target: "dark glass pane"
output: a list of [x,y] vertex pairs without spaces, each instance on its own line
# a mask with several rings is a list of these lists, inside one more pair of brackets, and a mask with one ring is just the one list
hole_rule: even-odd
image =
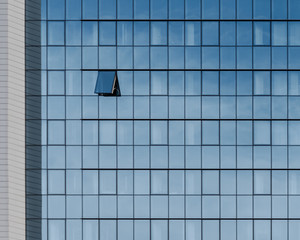
[[118,82],[116,72],[112,71],[102,71],[104,72],[99,72],[95,89],[95,93],[97,93],[100,95],[115,95],[115,91],[117,91],[119,92]]

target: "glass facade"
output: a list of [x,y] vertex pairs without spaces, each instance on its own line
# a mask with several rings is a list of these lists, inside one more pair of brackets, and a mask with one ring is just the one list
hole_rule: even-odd
[[[300,240],[300,25],[300,0],[41,0],[41,19],[27,19],[27,24],[40,24],[41,36],[39,45],[28,41],[27,48],[40,49],[41,57],[40,70],[41,90],[37,97],[41,98],[41,140],[35,146],[41,149],[41,161],[35,169],[27,164],[27,175],[37,174],[34,184],[42,184],[34,190],[27,190],[27,197],[38,204],[40,211],[27,211],[27,229],[40,226],[41,238],[34,238],[34,231],[27,231],[28,239],[59,240],[243,240]],[[121,96],[99,96],[94,93],[98,74],[100,70],[117,71]],[[33,184],[29,179],[27,185]]]

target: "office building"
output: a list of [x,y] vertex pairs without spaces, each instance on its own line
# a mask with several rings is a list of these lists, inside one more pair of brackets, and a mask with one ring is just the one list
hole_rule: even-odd
[[[9,93],[0,98],[8,110],[0,112],[4,124],[0,132],[8,143],[0,153],[1,160],[6,167],[0,187],[8,200],[0,213],[0,230],[7,222],[4,217],[10,215],[6,239],[21,239],[25,239],[61,240],[300,240],[300,4],[297,0],[33,0],[22,4],[18,1],[6,0],[8,4],[7,17],[7,45],[0,49],[8,59],[2,66],[7,72],[0,80]],[[20,3],[20,18],[13,14]],[[26,183],[23,177],[26,168]],[[22,124],[26,119],[26,130]]]

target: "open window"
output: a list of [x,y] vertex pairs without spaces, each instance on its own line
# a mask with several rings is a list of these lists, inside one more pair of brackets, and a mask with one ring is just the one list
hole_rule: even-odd
[[121,96],[121,93],[118,81],[117,72],[115,71],[99,71],[98,74],[95,90],[94,92],[99,95],[104,96]]

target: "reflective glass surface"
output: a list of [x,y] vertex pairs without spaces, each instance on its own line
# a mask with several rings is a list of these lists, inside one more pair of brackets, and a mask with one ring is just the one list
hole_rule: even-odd
[[[41,132],[40,137],[29,137],[32,157],[28,157],[27,173],[39,180],[28,178],[27,183],[38,182],[41,186],[27,190],[28,201],[41,207],[41,213],[27,210],[28,239],[57,240],[131,240],[135,239],[160,240],[300,240],[300,161],[300,0],[56,0],[43,0],[40,20],[27,19],[28,24],[40,23],[41,41],[39,45],[27,40],[27,48],[41,54],[41,79],[40,94],[30,92],[36,88],[28,87],[28,99],[41,98],[40,128],[31,127],[37,116],[28,119],[28,130]],[[112,92],[115,73],[122,96],[101,96]],[[37,69],[28,69],[28,81],[35,80]],[[35,147],[42,149],[40,159],[36,156]],[[35,229],[40,229],[41,235],[34,238]]]

